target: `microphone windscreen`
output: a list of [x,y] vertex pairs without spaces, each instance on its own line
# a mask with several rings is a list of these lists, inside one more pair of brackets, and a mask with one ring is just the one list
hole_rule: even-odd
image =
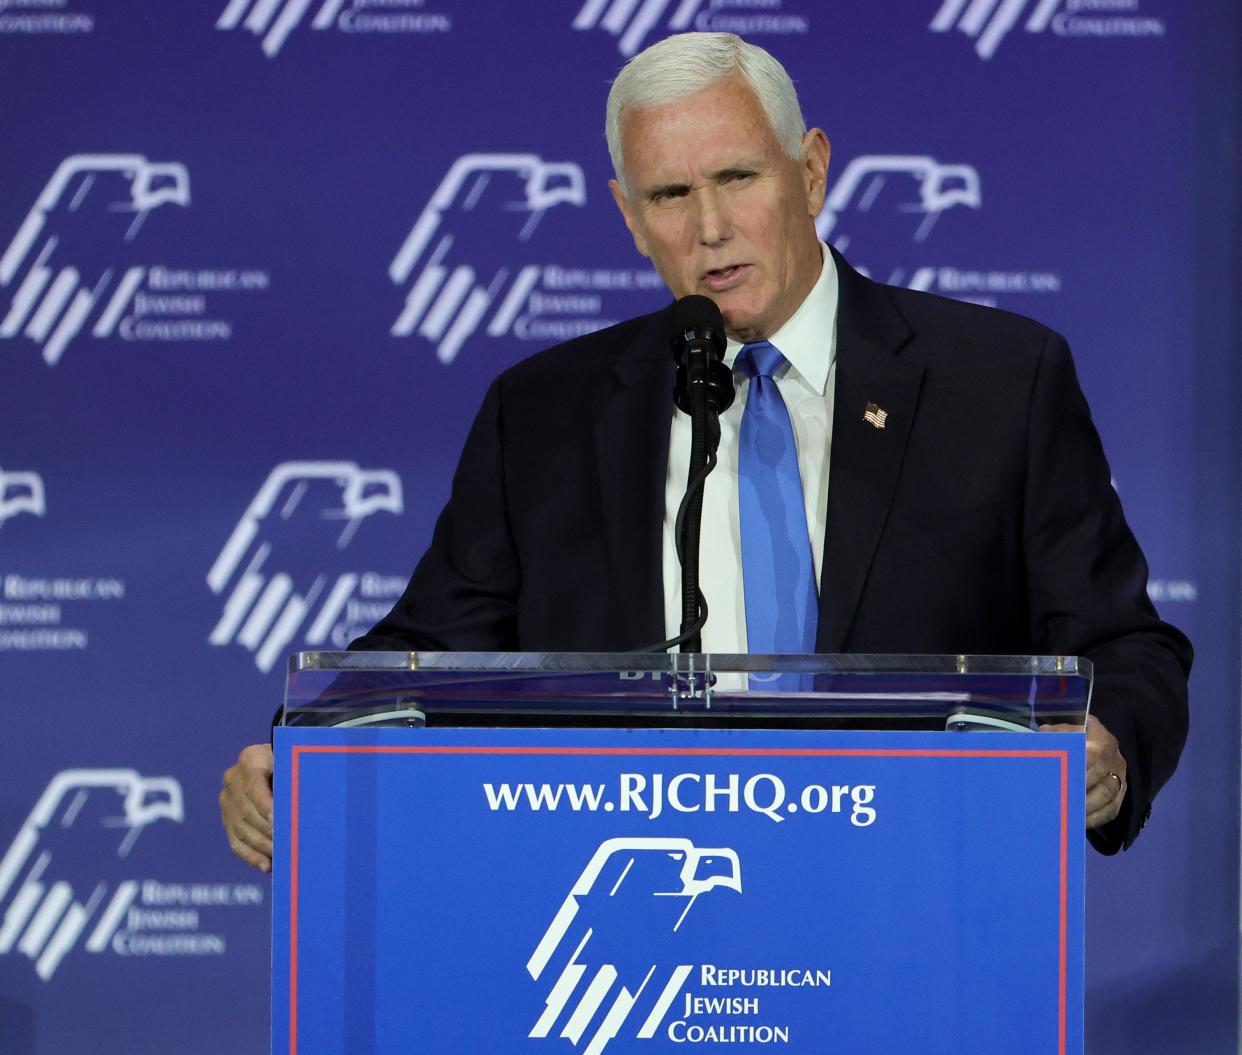
[[673,327],[675,334],[687,331],[708,332],[715,334],[722,334],[724,329],[722,315],[716,303],[706,296],[693,294],[677,299],[673,309]]
[[717,413],[730,406],[734,397],[732,372],[721,363],[727,345],[722,314],[715,302],[703,295],[688,295],[675,302],[672,317],[672,357],[677,366],[673,396],[675,405],[685,413],[694,414],[691,396],[692,390],[703,393],[705,407]]

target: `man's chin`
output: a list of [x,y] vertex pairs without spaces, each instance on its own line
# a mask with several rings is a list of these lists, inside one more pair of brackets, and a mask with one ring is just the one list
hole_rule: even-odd
[[722,310],[726,335],[731,340],[744,344],[766,339],[768,335],[760,322],[747,314]]

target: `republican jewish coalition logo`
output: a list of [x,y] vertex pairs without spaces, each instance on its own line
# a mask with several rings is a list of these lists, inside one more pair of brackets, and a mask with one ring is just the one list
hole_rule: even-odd
[[140,891],[129,857],[146,827],[164,820],[180,823],[183,819],[182,790],[173,777],[143,777],[131,769],[76,769],[57,773],[41,796],[0,863],[0,905],[5,908],[0,930],[0,956],[16,952],[31,961],[38,976],[48,982],[61,962],[85,935],[85,951],[97,954],[111,947]]
[[10,518],[22,513],[28,513],[40,517],[46,515],[46,507],[44,485],[42,479],[38,473],[31,471],[5,471],[0,468],[0,528]]
[[663,36],[688,30],[731,32],[746,36],[804,34],[810,31],[810,19],[803,15],[783,12],[781,0],[641,0],[586,0],[573,22],[573,28],[580,30],[602,29],[616,37],[619,51],[628,57],[637,53],[654,31]]
[[849,255],[854,244],[866,249],[854,254],[854,264],[861,270],[891,284],[928,291],[935,283],[935,269],[925,264],[911,268],[894,262],[877,269],[872,256],[889,253],[896,259],[904,257],[910,244],[922,246],[945,213],[955,209],[979,210],[982,200],[979,173],[968,164],[944,163],[925,155],[866,155],[852,159],[830,189],[816,224],[819,237]]
[[299,634],[306,647],[341,649],[386,613],[404,585],[404,579],[343,567],[343,555],[361,524],[375,513],[399,515],[404,511],[401,480],[392,469],[365,470],[352,462],[285,462],[274,468],[246,510],[209,572],[206,580],[213,594],[225,597],[224,610],[208,641],[213,645],[239,644],[252,652],[258,669],[269,672]]
[[1020,26],[1027,34],[1040,34],[1050,30],[1058,37],[1088,37],[1132,38],[1162,36],[1166,33],[1163,19],[1139,15],[1139,0],[944,0],[928,28],[935,32],[946,32],[955,29],[974,39],[976,52],[983,61],[991,59],[1006,36]]
[[932,263],[928,255],[933,233],[948,213],[967,216],[980,210],[983,202],[980,175],[972,164],[946,163],[926,155],[894,155],[864,155],[851,160],[829,191],[816,225],[820,237],[851,257],[854,266],[886,283],[996,306],[1000,297],[1057,292],[1061,286],[1060,276],[1052,272],[980,266],[979,262]]
[[452,31],[452,20],[449,14],[427,10],[427,0],[324,0],[312,15],[313,0],[230,0],[216,22],[216,28],[222,30],[245,29],[260,39],[263,52],[271,59],[277,56],[291,33],[309,18],[309,28],[320,31],[334,29],[350,34],[436,34]]
[[[695,968],[678,950],[678,934],[701,895],[710,895],[702,911],[712,912],[716,890],[742,891],[739,857],[733,849],[696,847],[686,838],[612,838],[601,843],[564,900],[526,965],[532,980],[551,981],[544,1010],[528,1034],[532,1038],[547,1038],[555,1028],[577,1048],[592,1021],[597,1022],[582,1055],[599,1055],[633,1015],[634,1037],[652,1039]],[[578,996],[579,984],[586,978],[586,986]],[[606,1006],[601,1019],[596,1014]]]
[[957,206],[979,209],[981,205],[980,176],[972,166],[964,164],[943,164],[928,156],[866,155],[851,160],[828,194],[816,224],[820,238],[831,241],[844,253],[851,239],[851,221],[857,221],[872,212],[895,214],[911,221],[913,241],[920,243],[925,241],[936,223],[946,211]]
[[218,298],[235,293],[268,289],[271,277],[264,270],[146,263],[150,252],[167,253],[169,244],[181,245],[185,212],[190,204],[190,179],[186,167],[179,162],[152,161],[138,154],[78,154],[60,163],[0,257],[0,297],[8,290],[8,309],[0,305],[0,339],[26,339],[39,347],[48,366],[58,364],[70,343],[85,333],[96,339],[118,338],[126,342],[202,342],[230,339],[233,325],[227,318],[211,317]]
[[48,365],[56,365],[68,345],[93,317],[92,336],[109,337],[147,273],[143,266],[126,266],[125,259],[151,213],[166,206],[188,206],[190,199],[189,175],[184,165],[173,162],[152,162],[140,155],[72,155],[59,165],[0,259],[0,287],[13,290],[8,312],[0,323],[0,338],[13,338],[21,334],[38,344]]
[[[488,336],[499,337],[508,334],[542,276],[544,266],[531,260],[530,243],[547,211],[560,205],[585,206],[585,180],[581,168],[573,162],[547,162],[531,154],[469,154],[456,160],[407,235],[388,269],[392,283],[407,290],[404,307],[390,330],[394,336],[408,336],[414,332],[434,343],[441,363],[452,363],[465,341],[485,322]],[[497,266],[484,269],[472,252],[471,236],[486,229],[486,242],[513,245],[520,250]]]

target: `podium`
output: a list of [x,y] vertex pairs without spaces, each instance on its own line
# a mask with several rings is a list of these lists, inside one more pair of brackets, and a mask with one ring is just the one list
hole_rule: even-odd
[[272,1051],[297,1055],[484,1052],[585,1055],[773,1048],[796,1053],[1081,1055],[1083,1044],[1084,735],[1034,731],[1043,723],[1084,724],[1090,701],[1091,664],[1075,657],[583,655],[576,654],[302,653],[291,660],[282,723],[275,728]]

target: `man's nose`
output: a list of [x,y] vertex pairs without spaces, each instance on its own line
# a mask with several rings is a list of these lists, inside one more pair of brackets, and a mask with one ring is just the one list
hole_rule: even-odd
[[712,187],[705,187],[698,195],[698,236],[702,245],[714,245],[726,240],[731,234],[731,223],[727,206],[718,190]]

